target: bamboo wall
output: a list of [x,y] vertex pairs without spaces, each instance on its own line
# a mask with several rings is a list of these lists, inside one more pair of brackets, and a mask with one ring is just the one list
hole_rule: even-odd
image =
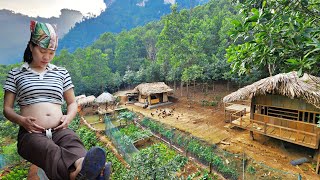
[[255,97],[254,104],[259,104],[269,106],[280,107],[288,109],[298,110],[307,111],[311,111],[320,112],[320,109],[318,109],[314,106],[310,104],[306,103],[307,102],[301,99],[291,99],[285,96],[277,95],[272,95],[268,94],[264,96],[259,96]]

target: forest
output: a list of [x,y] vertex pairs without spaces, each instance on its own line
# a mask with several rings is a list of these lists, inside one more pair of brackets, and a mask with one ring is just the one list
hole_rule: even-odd
[[[301,77],[305,73],[320,77],[320,4],[318,0],[243,0],[239,1],[231,0],[212,0],[203,5],[196,6],[190,9],[179,9],[179,4],[171,5],[171,13],[161,17],[160,21],[154,21],[130,30],[124,30],[118,33],[105,32],[87,48],[77,48],[73,53],[63,48],[51,63],[64,67],[68,70],[71,75],[75,88],[76,95],[84,94],[89,95],[98,95],[106,91],[113,93],[121,89],[131,88],[138,84],[145,82],[155,82],[164,81],[175,89],[180,86],[186,87],[201,83],[213,86],[219,81],[227,84],[232,83],[240,87],[269,76],[296,70]],[[19,164],[19,158],[14,154],[16,142],[17,127],[5,120],[1,111],[0,116],[0,123],[1,131],[0,136],[1,154],[9,154],[12,158],[6,161]],[[22,65],[18,64],[0,66],[0,82],[4,83],[8,71],[13,68]],[[0,101],[3,102],[3,91],[1,87],[0,94]],[[1,102],[0,109],[4,108]],[[25,175],[25,171],[20,173]]]

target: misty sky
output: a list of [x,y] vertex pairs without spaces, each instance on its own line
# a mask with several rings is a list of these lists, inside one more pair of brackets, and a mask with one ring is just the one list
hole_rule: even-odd
[[[99,16],[101,12],[106,10],[106,5],[103,0],[0,0],[0,24],[6,24],[0,28],[0,64],[13,64],[21,61],[25,47],[30,37],[29,23],[31,19],[37,20],[41,22],[47,22],[57,25],[58,29],[59,38],[62,38],[76,23],[81,21],[83,17],[94,16]],[[175,2],[175,0],[163,0],[166,4]],[[140,0],[144,4],[151,0]]]
[[[59,38],[62,38],[75,24],[83,19],[83,16],[96,16],[100,15],[102,11],[106,10],[106,5],[103,0],[28,0],[0,0],[0,24],[6,24],[0,28],[0,64],[10,64],[18,62],[21,62],[22,56],[30,35],[29,25],[31,19],[37,20],[41,22],[47,22],[57,25]],[[13,13],[8,11],[13,11]],[[14,14],[19,13],[21,14]]]
[[61,13],[60,9],[68,9],[80,11],[84,16],[96,15],[100,15],[100,13],[106,9],[106,5],[103,0],[46,0],[0,0],[0,9],[5,9],[33,17],[37,17],[37,16],[49,18],[53,16],[58,18]]

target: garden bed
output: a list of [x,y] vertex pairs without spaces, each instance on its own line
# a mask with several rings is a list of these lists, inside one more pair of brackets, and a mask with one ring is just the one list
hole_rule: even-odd
[[150,137],[143,139],[140,140],[135,142],[134,145],[138,150],[146,148],[155,144],[161,142],[159,139],[152,136],[153,137]]
[[[154,136],[149,129],[145,129],[135,121],[133,119],[138,119],[136,115],[129,114],[131,113],[125,112],[127,113],[126,117],[131,117],[132,119],[126,119],[127,125],[123,127],[116,127],[111,123],[117,121],[109,117],[105,119],[106,125],[107,126],[106,131],[107,136],[111,139],[118,151],[130,165],[130,170],[129,175],[133,175],[131,171],[135,171],[136,165],[140,163],[139,167],[140,174],[135,174],[135,177],[147,178],[145,173],[140,170],[146,168],[144,171],[148,171],[151,170],[147,168],[148,163],[154,161],[153,157],[156,156],[160,158],[164,154],[169,156],[171,152],[176,155],[172,155],[171,160],[166,162],[156,162],[156,164],[163,164],[158,170],[154,169],[149,172],[153,172],[159,170],[159,173],[165,170],[166,171],[170,172],[172,176],[187,178],[191,179],[190,178],[194,176],[205,176],[213,178],[220,177],[213,173],[209,176],[209,171],[201,165],[197,165],[198,163],[194,161],[190,162],[182,151],[175,148],[170,144],[168,137],[162,137]],[[161,151],[165,151],[167,153],[157,154],[160,146]],[[149,151],[151,149],[151,154],[145,153],[145,151]],[[140,158],[136,159],[138,155]],[[117,117],[121,119],[121,116]],[[172,168],[174,167],[180,167],[178,168]]]

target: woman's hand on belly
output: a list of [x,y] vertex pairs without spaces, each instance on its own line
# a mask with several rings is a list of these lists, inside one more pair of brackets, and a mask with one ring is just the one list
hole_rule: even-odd
[[37,119],[33,117],[29,116],[23,118],[22,123],[21,125],[30,133],[42,133],[45,129],[45,128],[35,123],[35,122]]
[[20,112],[21,116],[28,117],[32,117],[36,119],[34,123],[40,126],[46,128],[44,129],[54,128],[60,125],[61,123],[60,119],[63,115],[61,109],[61,105],[49,103],[35,103],[37,104],[33,104],[25,106],[21,106],[20,108]]
[[60,122],[61,124],[60,125],[54,128],[54,130],[64,129],[68,128],[68,126],[70,123],[72,119],[70,119],[68,115],[64,115],[60,118]]

